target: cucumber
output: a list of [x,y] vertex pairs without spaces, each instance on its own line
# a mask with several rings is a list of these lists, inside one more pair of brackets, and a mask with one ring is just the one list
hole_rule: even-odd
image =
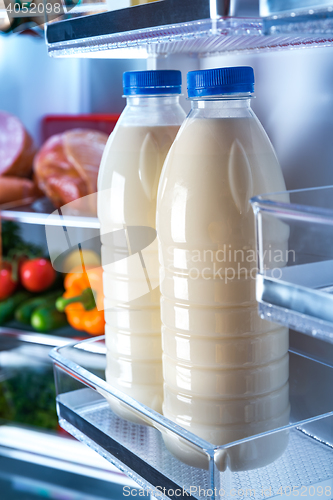
[[34,310],[31,316],[31,325],[36,331],[40,332],[47,333],[58,328],[68,325],[65,313],[60,312],[56,309],[54,299],[51,302]]
[[31,324],[31,317],[35,309],[45,305],[48,305],[51,300],[55,302],[57,298],[61,296],[63,292],[62,290],[58,290],[51,293],[46,294],[37,296],[29,299],[22,304],[16,309],[15,314],[15,319],[20,322],[29,325]]
[[0,302],[0,326],[14,318],[16,308],[24,301],[31,298],[32,294],[25,291],[21,291],[16,293],[10,297]]

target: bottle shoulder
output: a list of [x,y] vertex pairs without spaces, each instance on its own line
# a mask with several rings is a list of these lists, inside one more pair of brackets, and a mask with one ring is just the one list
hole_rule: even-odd
[[268,136],[260,122],[254,113],[246,116],[231,116],[215,117],[199,116],[191,113],[183,123],[177,136],[175,141],[174,148],[179,154],[186,154],[193,155],[197,154],[208,155],[222,155],[229,154],[229,151],[235,141],[241,143],[243,148],[250,154],[267,154],[271,153],[275,155],[274,149]]
[[265,131],[257,118],[253,115],[246,118],[209,118],[199,119],[189,116],[181,128],[171,149],[164,165],[161,177],[159,195],[160,206],[170,204],[182,191],[183,202],[186,206],[196,200],[191,210],[199,210],[199,204],[203,201],[205,211],[214,206],[213,212],[218,213],[224,204],[229,204],[228,200],[235,197],[233,193],[241,191],[246,203],[250,197],[265,192],[285,190],[285,186],[281,169],[274,149]]

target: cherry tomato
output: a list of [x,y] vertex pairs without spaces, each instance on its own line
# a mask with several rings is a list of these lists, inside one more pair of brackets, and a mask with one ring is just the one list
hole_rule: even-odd
[[37,259],[28,260],[23,262],[19,270],[20,280],[23,286],[28,290],[34,292],[38,292],[43,291],[47,289],[52,285],[55,280],[56,276],[56,271],[54,270],[50,261],[46,259],[42,258],[35,258]]
[[13,294],[17,287],[17,281],[14,280],[12,276],[12,267],[10,263],[3,261],[0,267],[0,300],[4,300]]

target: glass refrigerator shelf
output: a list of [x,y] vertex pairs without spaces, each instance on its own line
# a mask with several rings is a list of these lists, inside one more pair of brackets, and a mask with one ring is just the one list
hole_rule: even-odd
[[333,4],[332,0],[266,0],[260,0],[260,13],[263,17],[264,29],[265,34],[269,35],[309,33],[328,35],[326,34],[333,34]]
[[[105,383],[106,350],[103,337],[54,349],[51,353],[54,365],[57,390],[57,408],[60,425],[75,437],[85,443],[128,475],[154,496],[175,498],[179,495],[194,498],[232,498],[239,490],[248,491],[253,500],[288,494],[296,490],[310,496],[333,490],[333,444],[332,435],[333,413],[333,394],[325,389],[320,381],[325,379],[325,388],[329,387],[333,381],[333,367],[295,352],[290,352],[290,362],[289,393],[291,409],[288,425],[223,446],[217,446],[203,440]],[[191,456],[200,459],[196,467],[188,465],[171,454],[165,444],[172,437],[188,447]],[[147,425],[135,424],[117,417],[110,409],[109,400],[115,401],[144,420]],[[282,441],[285,445],[285,451],[277,458],[265,464],[265,453],[275,451]]]
[[[102,57],[103,52],[106,57],[119,57],[119,50],[122,57],[147,57],[151,55],[163,55],[173,53],[183,53],[204,56],[214,53],[274,50],[314,46],[332,45],[332,31],[328,32],[326,28],[318,31],[318,26],[312,30],[299,28],[296,32],[290,31],[285,35],[277,32],[274,36],[265,36],[264,20],[259,17],[247,17],[240,11],[231,8],[233,2],[213,0],[163,0],[133,7],[52,23],[47,26],[46,38],[49,54],[53,57]],[[325,20],[319,20],[319,26]]]
[[4,205],[0,205],[0,219],[15,221],[21,223],[33,224],[49,226],[78,228],[99,229],[99,222],[97,217],[93,217],[80,215],[74,215],[64,214],[60,211],[56,210],[49,200],[46,198],[40,198],[35,200],[29,199],[19,201]]

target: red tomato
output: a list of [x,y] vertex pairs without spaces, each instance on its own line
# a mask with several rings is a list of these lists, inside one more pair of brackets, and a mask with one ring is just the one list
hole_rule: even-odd
[[0,300],[1,300],[5,299],[13,294],[16,289],[17,285],[17,281],[14,281],[12,277],[12,267],[10,263],[3,261],[0,267]]
[[35,259],[24,261],[19,270],[20,276],[20,280],[23,286],[28,290],[34,292],[38,292],[43,291],[49,288],[54,282],[56,277],[56,273],[52,266],[51,262],[49,260],[42,258],[37,258]]

